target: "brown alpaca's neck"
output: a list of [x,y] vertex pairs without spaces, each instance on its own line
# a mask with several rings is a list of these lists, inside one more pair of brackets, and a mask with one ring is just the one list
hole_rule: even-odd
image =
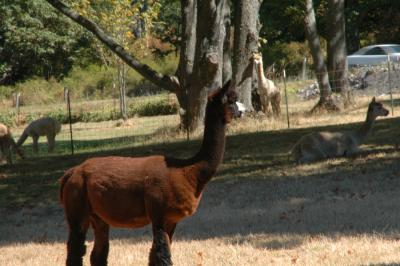
[[186,177],[193,187],[196,197],[200,195],[205,186],[210,180],[217,170],[218,167],[222,160],[225,149],[225,132],[226,126],[222,119],[217,117],[218,115],[214,112],[207,111],[206,114],[206,119],[204,131],[203,140],[201,147],[194,157],[186,159],[179,159],[170,157],[166,157],[166,162],[168,167],[179,168],[183,170]]
[[364,141],[366,137],[369,133],[371,130],[376,117],[371,114],[368,111],[367,116],[365,121],[357,131],[357,135],[359,143],[360,144]]
[[197,182],[201,188],[210,180],[217,170],[218,167],[222,160],[225,149],[225,133],[226,125],[222,123],[222,119],[218,119],[211,117],[207,116],[206,119],[206,124],[205,124],[203,141],[201,147],[199,151],[193,158],[194,163],[197,167],[198,171]]

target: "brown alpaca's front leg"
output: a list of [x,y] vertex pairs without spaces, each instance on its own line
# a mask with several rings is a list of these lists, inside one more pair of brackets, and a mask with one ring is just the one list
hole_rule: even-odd
[[170,241],[170,239],[166,231],[160,227],[157,227],[153,225],[153,242],[149,258],[149,266],[169,266],[173,265],[171,258]]

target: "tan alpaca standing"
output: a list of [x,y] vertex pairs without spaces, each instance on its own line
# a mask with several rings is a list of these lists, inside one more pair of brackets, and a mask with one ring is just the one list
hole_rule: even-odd
[[266,78],[264,74],[262,56],[263,55],[255,53],[257,54],[253,54],[253,61],[255,65],[258,78],[258,84],[257,93],[259,94],[263,113],[269,113],[269,104],[271,103],[273,113],[276,117],[280,115],[280,109],[281,95],[279,87],[276,86],[273,81]]
[[18,155],[22,158],[24,158],[23,152],[18,148],[13,138],[12,137],[10,130],[7,126],[1,123],[0,124],[0,162],[4,161],[5,158],[9,164],[12,164],[12,158],[11,149],[14,149]]
[[29,136],[31,136],[33,140],[33,151],[38,154],[38,140],[40,136],[46,136],[48,144],[48,152],[54,152],[56,134],[60,133],[61,128],[61,124],[56,120],[52,118],[48,117],[43,117],[32,122],[26,127],[19,139],[16,145],[20,147]]
[[374,97],[370,103],[368,108],[366,121],[362,124],[360,128],[356,130],[340,132],[316,132],[305,135],[294,145],[291,152],[292,156],[297,163],[304,163],[329,158],[334,157],[349,156],[355,154],[359,151],[359,147],[364,141],[366,137],[371,130],[373,124],[377,117],[382,116],[387,116],[389,112],[380,102],[376,102]]

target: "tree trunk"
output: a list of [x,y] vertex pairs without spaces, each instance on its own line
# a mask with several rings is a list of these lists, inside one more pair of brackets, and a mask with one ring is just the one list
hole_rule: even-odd
[[[182,18],[182,40],[180,56],[180,60],[177,73],[181,87],[177,91],[177,95],[181,108],[181,128],[191,131],[202,125],[204,117],[205,107],[209,90],[218,87],[222,85],[224,40],[226,35],[226,21],[224,24],[224,10],[229,7],[226,0],[200,1],[193,0],[189,1],[181,0]],[[202,18],[201,22],[197,23],[197,18]]]
[[333,101],[331,96],[332,92],[329,82],[329,78],[326,66],[324,60],[317,29],[315,15],[312,0],[306,0],[305,12],[306,11],[304,19],[305,25],[305,32],[311,52],[313,58],[315,71],[320,90],[320,97],[319,101],[316,106],[314,106],[311,112],[315,112],[320,110],[335,111],[340,111]]
[[180,47],[180,59],[176,74],[178,76],[180,87],[176,92],[177,97],[180,105],[180,111],[181,129],[188,130],[193,127],[190,122],[189,104],[189,96],[191,92],[194,60],[196,45],[196,36],[197,14],[197,0],[181,0],[182,33]]
[[334,92],[340,92],[342,96],[345,109],[349,105],[350,101],[349,87],[347,80],[347,63],[346,59],[347,55],[346,47],[345,26],[344,4],[344,0],[328,0],[328,7],[329,14],[328,19],[328,45],[327,49],[328,67],[328,71],[330,74],[331,85]]
[[251,98],[252,77],[253,71],[253,65],[251,60],[252,54],[258,51],[258,46],[257,48],[260,25],[258,16],[260,7],[262,1],[258,1],[238,0],[235,7],[234,22],[235,29],[234,36],[233,61],[233,83],[237,86],[238,98],[245,106],[246,110],[251,111],[253,110]]
[[225,31],[225,37],[226,35],[223,45],[223,68],[222,77],[223,83],[224,85],[227,81],[232,79],[232,53],[233,39],[231,23],[230,15],[231,15],[230,1],[225,1],[224,9],[223,12],[224,20],[224,24],[225,26],[220,29]]
[[209,1],[197,1],[197,18],[203,19],[196,24],[196,45],[192,77],[192,82],[188,96],[188,107],[186,115],[190,118],[188,128],[192,130],[203,124],[203,120],[205,112],[205,106],[208,94],[211,89],[222,87],[223,48],[225,37],[225,29],[221,29],[221,27],[225,28],[223,12],[226,0],[211,0]]

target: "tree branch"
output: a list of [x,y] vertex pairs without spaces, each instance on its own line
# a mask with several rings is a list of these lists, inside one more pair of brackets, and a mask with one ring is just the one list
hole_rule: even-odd
[[58,0],[46,0],[47,2],[59,11],[91,32],[104,44],[117,55],[126,63],[144,77],[152,82],[157,85],[172,92],[176,92],[180,86],[178,79],[174,76],[164,75],[155,71],[147,65],[141,63],[133,56],[128,53],[122,46],[117,43],[111,38],[96,24],[92,21],[84,17],[66,5],[62,2]]

